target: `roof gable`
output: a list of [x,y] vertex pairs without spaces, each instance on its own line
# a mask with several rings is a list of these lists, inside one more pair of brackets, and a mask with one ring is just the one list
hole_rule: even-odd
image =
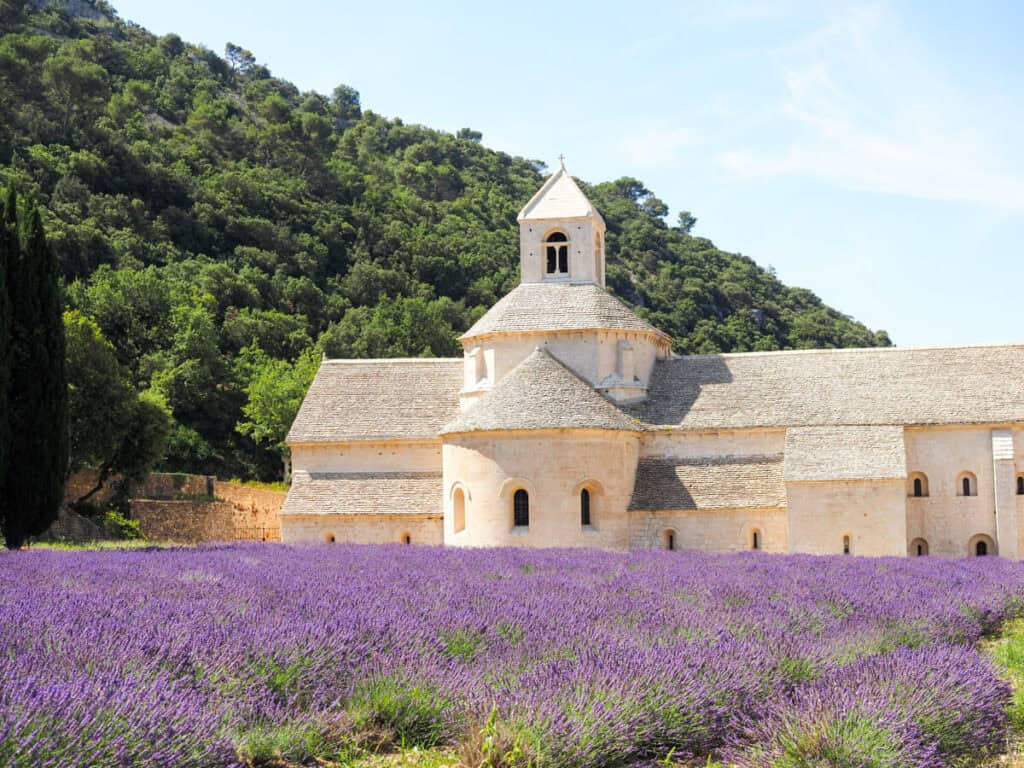
[[541,188],[525,205],[517,217],[517,221],[587,218],[594,218],[604,224],[603,218],[579,187],[563,165],[549,177]]
[[324,360],[301,406],[287,438],[287,443],[333,442],[354,440],[435,439],[439,429],[459,412],[459,391],[463,382],[463,359],[434,359]]
[[636,423],[543,348],[538,348],[496,384],[494,388],[442,429],[441,434],[449,434],[482,431],[551,429],[598,429],[635,431],[639,429]]

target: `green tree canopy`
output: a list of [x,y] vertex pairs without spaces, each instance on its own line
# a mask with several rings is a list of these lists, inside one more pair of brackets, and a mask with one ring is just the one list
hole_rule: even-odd
[[[46,231],[66,279],[68,306],[95,320],[137,391],[154,391],[170,408],[173,421],[163,468],[269,479],[279,473],[278,449],[243,429],[253,368],[237,364],[243,349],[257,346],[271,359],[290,366],[310,348],[335,356],[459,355],[457,337],[518,281],[518,211],[541,184],[546,168],[538,162],[490,150],[472,128],[452,134],[383,117],[363,107],[357,89],[339,84],[329,95],[306,91],[270,74],[241,43],[228,46],[226,59],[173,35],[159,37],[103,11],[78,18],[55,6],[13,3],[0,19],[0,184],[15,184],[39,198]],[[786,286],[747,256],[721,251],[709,239],[693,236],[694,214],[674,212],[638,179],[626,178],[583,186],[607,221],[607,270],[609,289],[672,336],[678,353],[886,344],[888,339],[824,304],[810,292]]]
[[248,382],[245,390],[246,402],[242,409],[244,418],[237,426],[239,433],[250,436],[255,442],[271,449],[287,463],[289,454],[285,439],[307,390],[315,375],[320,363],[319,359],[311,349],[304,351],[292,362],[270,357],[258,347],[246,347],[238,359],[238,366],[244,369],[243,376]]
[[85,467],[96,467],[99,471],[95,487],[75,501],[84,502],[103,486],[112,475],[120,475],[129,480],[140,480],[163,456],[171,424],[169,411],[154,393],[140,394],[133,388],[128,370],[118,361],[112,345],[104,338],[97,323],[76,310],[64,313],[68,379],[70,452],[69,472]]

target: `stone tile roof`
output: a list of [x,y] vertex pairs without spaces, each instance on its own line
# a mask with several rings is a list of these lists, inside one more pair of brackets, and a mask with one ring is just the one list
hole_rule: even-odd
[[712,457],[690,459],[642,457],[638,465],[633,493],[629,509],[634,510],[773,508],[785,505],[785,489],[783,479],[783,458],[781,454],[765,455]]
[[488,334],[503,332],[514,333],[550,331],[607,329],[655,333],[668,339],[667,335],[643,320],[618,299],[596,283],[545,282],[541,283],[522,283],[501,299],[460,338],[467,339]]
[[302,404],[287,438],[287,443],[330,442],[352,440],[410,439],[434,439],[439,429],[459,413],[459,392],[463,383],[463,359],[384,359],[380,360],[326,360],[321,366]]
[[785,445],[785,482],[884,479],[901,479],[906,477],[906,458],[902,426],[847,426],[843,427],[806,427],[787,430]]
[[517,221],[532,220],[565,219],[593,217],[604,223],[603,218],[563,166],[545,181],[541,188],[527,203],[520,212]]
[[651,376],[647,402],[638,413],[650,425],[670,425],[693,429],[890,424],[921,425],[1024,422],[1024,345],[935,348],[832,350],[692,356],[658,361]]
[[502,430],[563,429],[604,429],[636,431],[640,428],[634,421],[544,349],[539,348],[498,382],[494,389],[479,398],[478,402],[443,428],[441,434]]
[[385,515],[408,514],[442,515],[442,474],[438,472],[336,473],[318,473],[296,472],[281,512],[281,516],[300,515]]

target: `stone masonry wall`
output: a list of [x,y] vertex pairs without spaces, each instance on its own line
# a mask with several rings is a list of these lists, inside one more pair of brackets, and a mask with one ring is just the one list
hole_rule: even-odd
[[284,501],[285,493],[249,487],[236,483],[216,482],[216,501],[135,499],[130,502],[132,517],[137,520],[144,535],[151,540],[193,544],[214,541],[281,541],[280,526],[277,515]]
[[[185,496],[213,496],[217,478],[211,476],[170,473],[150,473],[143,482],[136,485],[132,491],[132,497],[150,499],[178,499]],[[93,468],[83,468],[72,475],[68,480],[65,487],[65,501],[74,501],[90,491],[94,486],[98,477],[98,470]],[[102,505],[113,499],[121,476],[113,476],[107,480],[103,487],[89,499],[91,504]]]
[[[218,480],[212,476],[163,473],[151,473],[146,480],[135,487],[130,504],[131,517],[139,521],[143,534],[151,540],[193,544],[210,541],[250,540],[255,541],[280,541],[280,527],[278,515],[287,493]],[[80,498],[96,484],[97,469],[83,469],[72,476],[66,485],[65,498],[69,500]],[[98,538],[70,519],[55,526],[53,534],[62,538]],[[94,504],[101,505],[113,499],[118,478],[113,478],[89,500]]]

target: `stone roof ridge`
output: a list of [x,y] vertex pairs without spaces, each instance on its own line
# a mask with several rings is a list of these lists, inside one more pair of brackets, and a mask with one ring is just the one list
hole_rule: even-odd
[[577,183],[562,164],[557,171],[550,176],[521,210],[516,221],[582,218],[593,217],[604,223],[604,219],[579,187]]
[[805,355],[818,355],[825,356],[834,355],[909,352],[917,352],[998,349],[1024,349],[1024,342],[1014,343],[993,342],[969,344],[890,346],[798,349],[716,353],[706,353],[686,355],[672,355],[671,360],[689,360],[719,358],[742,358]]
[[505,376],[472,406],[442,428],[440,435],[482,431],[561,429],[591,429],[640,431],[639,425],[577,373],[554,356],[545,347],[537,347],[530,355]]

